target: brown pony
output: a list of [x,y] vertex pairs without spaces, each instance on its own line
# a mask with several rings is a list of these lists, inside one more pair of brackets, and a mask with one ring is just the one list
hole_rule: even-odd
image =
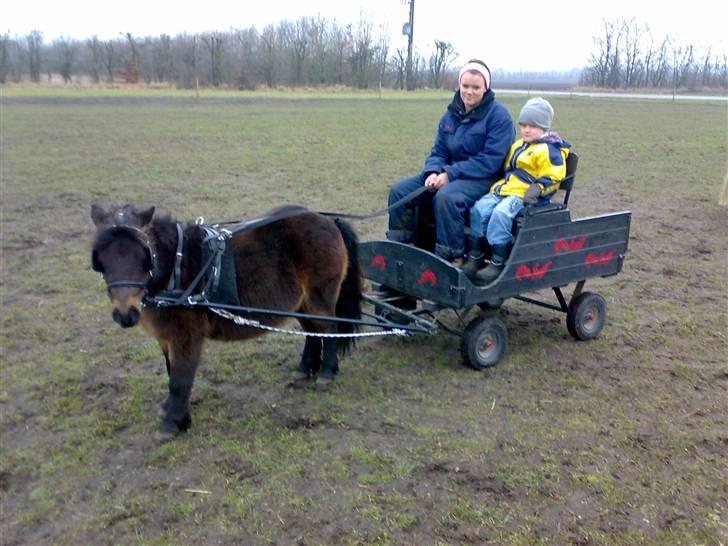
[[[250,326],[239,326],[205,308],[159,307],[149,304],[150,299],[168,288],[170,277],[178,277],[181,291],[189,287],[203,267],[203,228],[192,222],[181,225],[165,216],[154,215],[155,209],[139,210],[128,204],[108,211],[94,204],[90,213],[97,230],[92,252],[92,267],[103,275],[113,307],[112,318],[125,329],[139,323],[158,340],[165,358],[169,381],[169,394],[162,406],[163,415],[157,439],[165,440],[189,428],[191,423],[189,398],[205,338],[220,340],[243,340],[266,332]],[[289,205],[269,212],[279,220],[234,234],[228,243],[234,258],[234,278],[230,280],[241,306],[357,320],[361,313],[361,275],[357,254],[357,235],[347,223]],[[317,376],[317,386],[331,382],[338,370],[337,352],[345,353],[350,338],[326,338],[307,336],[303,352],[293,379],[300,380]],[[356,329],[354,321],[342,322],[298,318],[305,331],[321,333],[351,333]],[[265,325],[276,326],[287,319],[281,316],[255,315],[254,319]],[[183,233],[181,259],[177,260],[179,233]]]

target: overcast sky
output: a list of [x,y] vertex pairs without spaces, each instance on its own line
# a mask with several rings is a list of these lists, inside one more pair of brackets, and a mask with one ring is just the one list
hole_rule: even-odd
[[[714,52],[728,52],[726,18],[718,13],[719,0],[693,0],[686,2],[623,0],[592,1],[588,0],[520,0],[513,2],[476,0],[415,0],[414,45],[422,55],[430,55],[435,38],[453,43],[459,56],[458,61],[472,57],[484,59],[492,69],[525,70],[560,70],[583,67],[594,50],[593,36],[601,34],[604,19],[633,18],[651,28],[650,34],[657,40],[671,34],[683,45],[692,44],[704,50],[711,46]],[[377,26],[385,24],[391,36],[390,49],[406,46],[406,38],[400,33],[408,15],[408,2],[404,0],[278,0],[235,1],[209,0],[124,0],[117,2],[97,0],[7,0],[0,14],[0,31],[21,36],[33,30],[42,31],[45,41],[51,41],[61,35],[81,39],[97,34],[101,39],[117,38],[122,31],[140,37],[164,33],[172,35],[254,26],[259,30],[268,24],[299,17],[320,15],[344,24],[357,22],[361,14]]]

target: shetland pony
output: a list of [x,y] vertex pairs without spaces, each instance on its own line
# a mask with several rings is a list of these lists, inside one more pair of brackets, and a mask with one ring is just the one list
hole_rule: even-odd
[[[140,324],[157,339],[165,358],[169,381],[169,395],[161,407],[163,416],[156,439],[162,441],[188,429],[191,423],[189,398],[205,339],[237,341],[264,334],[264,330],[245,325],[240,326],[204,308],[160,307],[149,304],[151,298],[165,291],[176,269],[180,289],[188,288],[203,267],[204,230],[193,222],[179,225],[168,216],[155,215],[155,207],[143,210],[127,205],[108,210],[93,204],[90,215],[97,229],[92,250],[92,268],[103,275],[113,307],[112,318],[125,329]],[[283,218],[236,234],[227,242],[234,258],[234,274],[230,280],[241,306],[359,320],[361,313],[361,275],[357,253],[357,235],[347,223],[299,208],[289,206],[275,209],[268,214]],[[338,353],[346,353],[350,339],[306,336],[303,352],[294,377],[295,381],[315,377],[317,386],[331,382],[338,370]],[[298,318],[304,331],[320,333],[350,333],[357,329],[354,323]],[[252,318],[268,326],[280,325],[286,317],[257,314]],[[181,258],[177,259],[179,234],[182,233]]]

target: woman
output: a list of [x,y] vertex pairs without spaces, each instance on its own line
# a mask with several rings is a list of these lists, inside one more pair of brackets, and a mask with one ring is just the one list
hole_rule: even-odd
[[397,182],[390,190],[389,199],[390,206],[424,185],[428,190],[410,201],[390,211],[387,239],[405,243],[413,243],[415,238],[415,207],[431,201],[434,210],[436,233],[436,253],[444,259],[461,266],[464,252],[464,215],[480,197],[487,193],[493,183],[503,177],[504,162],[515,136],[514,126],[509,113],[496,99],[490,87],[490,71],[483,61],[473,59],[462,67],[459,74],[459,88],[440,121],[436,140],[421,174]]

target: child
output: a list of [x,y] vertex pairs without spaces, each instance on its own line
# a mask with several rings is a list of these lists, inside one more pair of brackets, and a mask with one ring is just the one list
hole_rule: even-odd
[[[510,252],[511,230],[513,220],[526,204],[546,204],[557,190],[566,173],[566,158],[569,152],[570,144],[562,139],[557,133],[550,131],[554,113],[552,106],[542,98],[534,98],[527,101],[519,115],[521,138],[512,145],[505,164],[505,177],[492,185],[489,193],[475,203],[470,212],[471,241],[470,254],[463,270],[476,284],[487,285],[499,276]],[[477,270],[483,259],[484,235],[492,249],[491,263],[482,271]]]

